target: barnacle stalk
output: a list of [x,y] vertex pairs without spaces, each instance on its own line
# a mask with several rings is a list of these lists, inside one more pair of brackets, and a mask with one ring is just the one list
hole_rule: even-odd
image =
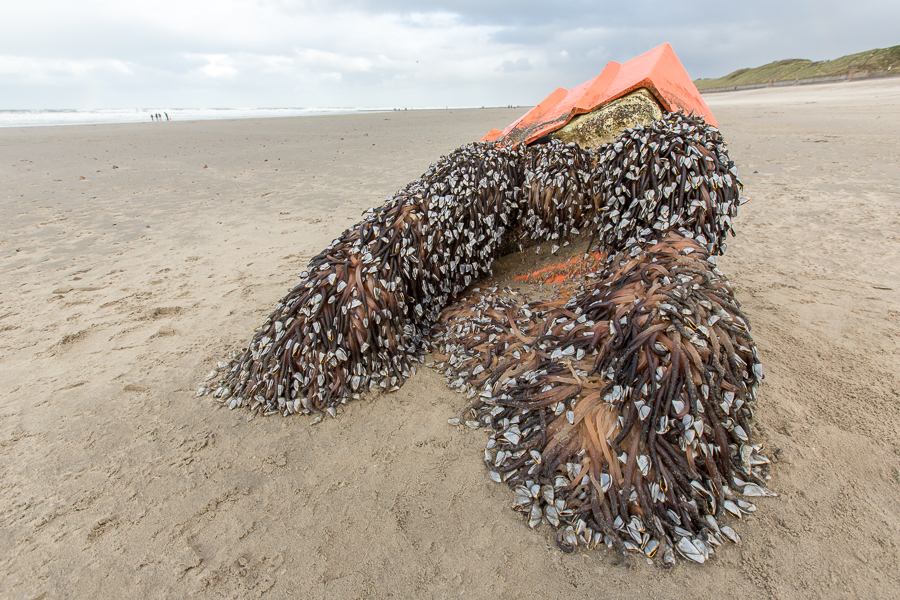
[[735,210],[739,187],[719,133],[700,120],[677,113],[649,126],[627,130],[615,143],[593,150],[557,142],[529,148],[498,148],[486,143],[465,145],[431,166],[423,176],[400,190],[310,261],[300,283],[287,294],[217,381],[201,388],[232,408],[243,407],[266,414],[334,413],[336,406],[374,386],[395,390],[414,371],[440,312],[471,283],[490,273],[494,257],[519,245],[547,240],[554,251],[582,232],[595,236],[605,253],[630,248],[657,234],[663,225],[693,231],[712,253],[724,250],[724,238]]
[[736,498],[735,492],[765,493],[758,466],[766,462],[751,441],[748,423],[762,373],[747,321],[725,277],[717,270],[715,257],[687,231],[669,232],[661,242],[612,256],[605,267],[552,304],[518,304],[512,291],[474,290],[447,312],[434,333],[439,367],[475,400],[464,416],[471,426],[488,425],[494,430],[485,455],[493,480],[504,481],[518,491],[517,509],[527,513],[532,527],[545,521],[561,529],[560,547],[609,545],[671,560],[672,548],[700,563],[724,540],[718,521],[726,511],[738,517],[752,506]]
[[233,408],[248,405],[250,409],[286,414],[334,411],[334,407],[376,384],[386,389],[396,389],[416,368],[428,330],[447,302],[475,279],[489,273],[493,255],[516,204],[520,152],[470,144],[432,166],[426,174],[391,197],[381,208],[368,210],[361,222],[346,231],[321,253],[311,259],[299,285],[289,292],[266,322],[257,329],[248,349],[233,363],[215,393]]
[[599,198],[600,213],[597,227],[601,247],[616,250],[632,247],[656,239],[667,231],[678,228],[688,229],[713,254],[723,254],[726,248],[726,233],[733,233],[732,220],[737,215],[741,186],[737,176],[737,169],[729,157],[725,143],[719,131],[698,117],[688,117],[681,113],[672,113],[646,126],[627,130],[613,142],[600,147],[596,152],[597,168],[605,177],[594,179],[600,188],[593,191]]

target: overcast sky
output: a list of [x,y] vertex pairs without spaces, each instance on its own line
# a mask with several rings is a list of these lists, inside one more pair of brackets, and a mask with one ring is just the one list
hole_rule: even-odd
[[570,88],[598,74],[609,60],[624,61],[669,41],[692,78],[721,76],[739,68],[756,66],[784,58],[833,59],[845,54],[900,44],[900,3],[893,0],[690,2],[646,0],[559,2],[468,0],[146,0],[0,0],[0,109],[168,107],[404,107],[533,105],[559,86]]

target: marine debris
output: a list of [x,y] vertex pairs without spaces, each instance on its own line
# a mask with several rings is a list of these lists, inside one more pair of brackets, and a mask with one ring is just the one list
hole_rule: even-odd
[[[766,493],[758,469],[766,461],[751,442],[748,421],[761,374],[749,326],[714,258],[723,252],[739,202],[740,182],[719,131],[698,117],[669,112],[660,120],[632,128],[597,150],[557,141],[515,148],[484,142],[463,146],[436,163],[311,259],[300,280],[213,383],[200,389],[231,408],[247,407],[252,414],[313,414],[317,420],[374,386],[391,391],[402,385],[432,348],[446,356],[441,367],[458,387],[478,398],[463,420],[495,429],[485,455],[495,480],[509,483],[519,492],[518,509],[527,510],[531,526],[544,521],[560,529],[559,547],[610,545],[672,560],[674,551],[702,563],[716,544],[738,536],[717,522],[725,511],[737,516],[752,509],[734,494]],[[502,292],[465,291],[491,274],[492,262],[504,253],[535,243],[548,243],[553,251],[583,237],[608,258],[603,268],[554,300],[525,305]]]

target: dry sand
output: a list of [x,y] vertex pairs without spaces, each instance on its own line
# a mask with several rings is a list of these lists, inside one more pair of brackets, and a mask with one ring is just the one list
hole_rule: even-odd
[[0,176],[4,182],[0,242],[0,589],[1,598],[327,597],[332,598],[727,598],[900,597],[900,265],[900,79],[718,94],[708,96],[752,200],[737,217],[737,234],[721,264],[750,316],[767,377],[757,406],[756,434],[777,458],[770,484],[780,497],[758,501],[759,511],[736,525],[744,543],[720,550],[709,565],[680,564],[668,572],[636,558],[621,564],[609,553],[560,553],[545,527],[532,532],[510,508],[513,492],[490,481],[480,459],[486,433],[446,425],[465,401],[425,368],[398,392],[350,403],[337,418],[312,427],[305,417],[254,419],[194,396],[198,385],[226,351],[245,343],[315,252],[446,152],[518,117],[522,110],[433,111],[287,119],[12,129],[0,129]]

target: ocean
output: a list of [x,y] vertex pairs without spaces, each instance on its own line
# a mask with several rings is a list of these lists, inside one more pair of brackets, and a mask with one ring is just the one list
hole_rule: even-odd
[[171,121],[186,121],[261,118],[325,115],[392,111],[392,108],[195,108],[149,109],[106,109],[84,110],[69,109],[57,110],[0,110],[0,127],[14,127],[105,124],[151,122],[151,115],[158,113],[165,119],[165,112]]

